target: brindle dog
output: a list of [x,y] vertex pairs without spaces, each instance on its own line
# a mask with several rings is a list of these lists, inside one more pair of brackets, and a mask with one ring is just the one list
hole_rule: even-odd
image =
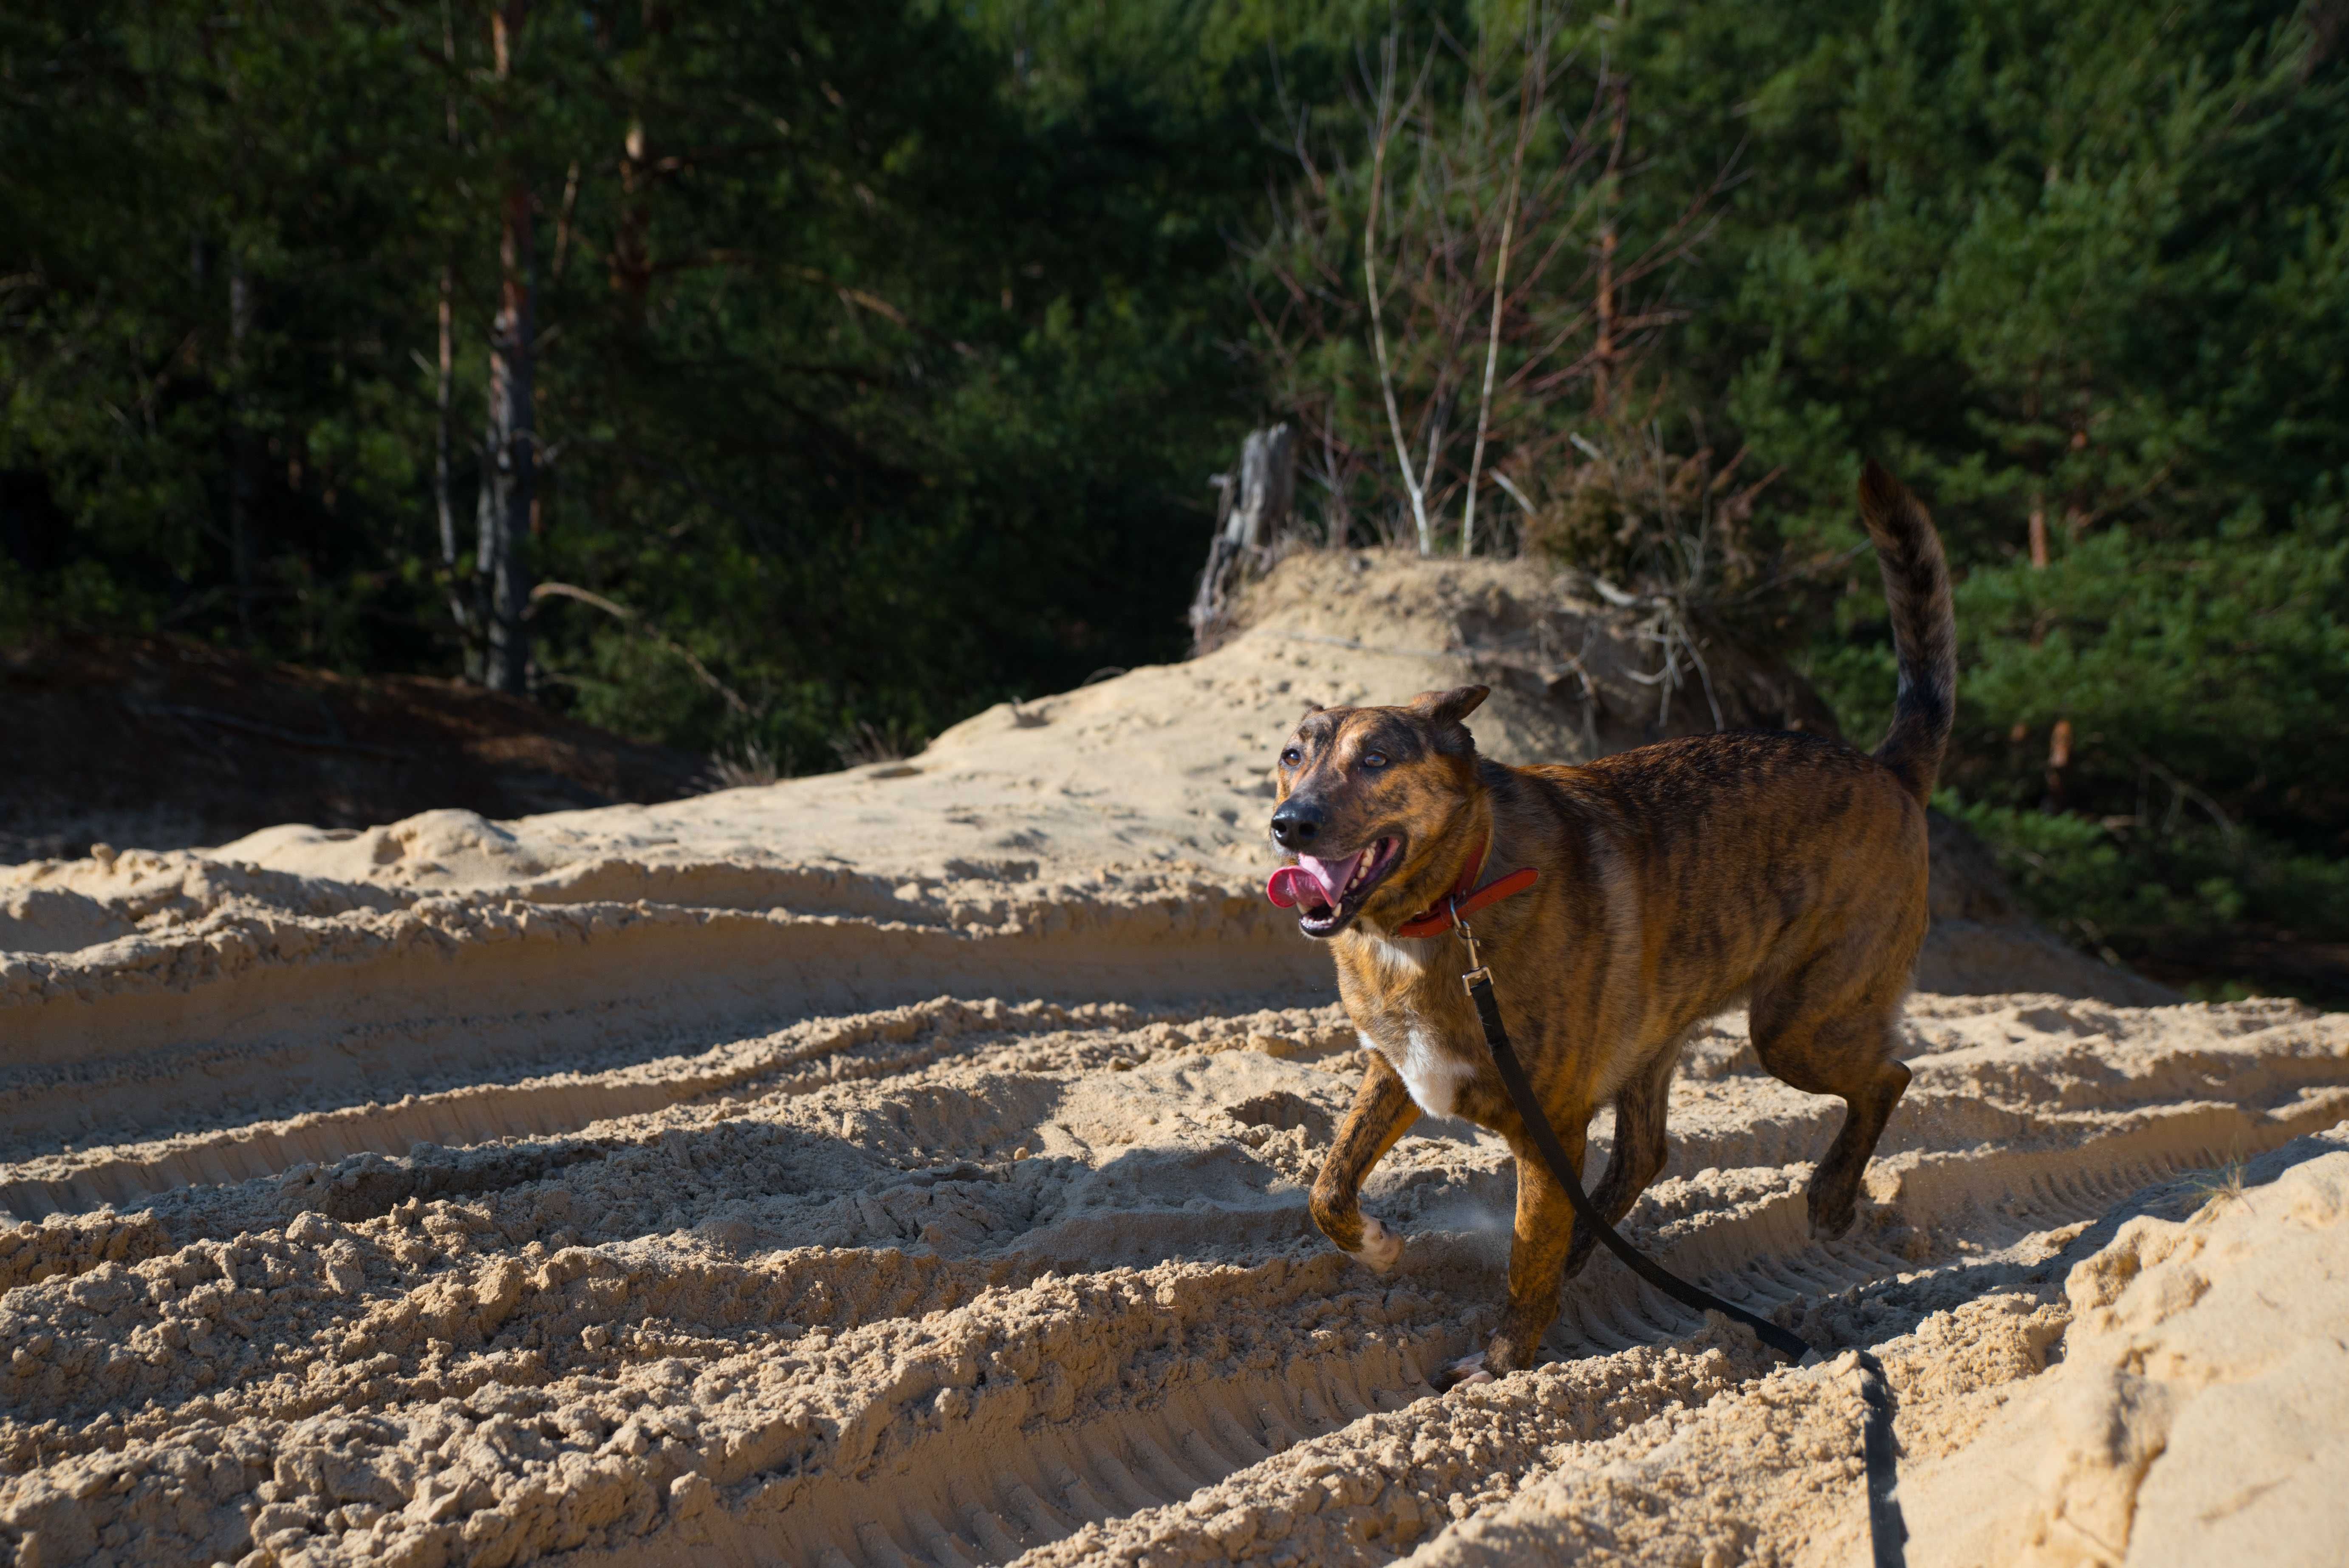
[[1370,1050],[1370,1068],[1310,1197],[1316,1223],[1340,1248],[1381,1273],[1401,1254],[1402,1239],[1358,1207],[1366,1173],[1423,1113],[1463,1117],[1504,1136],[1516,1159],[1517,1195],[1506,1311],[1485,1350],[1447,1370],[1454,1382],[1529,1367],[1557,1311],[1562,1277],[1582,1267],[1598,1238],[1574,1218],[1501,1084],[1460,981],[1465,953],[1454,931],[1413,939],[1396,928],[1442,907],[1466,873],[1480,884],[1527,866],[1539,880],[1471,918],[1507,1027],[1556,1131],[1579,1170],[1592,1112],[1609,1099],[1616,1109],[1616,1150],[1593,1202],[1617,1222],[1665,1165],[1667,1089],[1687,1037],[1703,1021],[1743,1001],[1762,1065],[1798,1090],[1844,1099],[1847,1114],[1807,1189],[1812,1233],[1831,1238],[1851,1225],[1863,1169],[1910,1074],[1893,1056],[1897,1020],[1928,923],[1926,805],[1954,717],[1954,622],[1943,552],[1926,511],[1873,462],[1859,484],[1860,511],[1879,555],[1898,652],[1899,690],[1889,734],[1872,757],[1817,735],[1723,732],[1671,740],[1577,766],[1508,767],[1479,757],[1463,721],[1488,694],[1482,686],[1423,695],[1403,707],[1309,710],[1281,753],[1272,836],[1299,863],[1286,872],[1306,935],[1331,941],[1344,1006]]

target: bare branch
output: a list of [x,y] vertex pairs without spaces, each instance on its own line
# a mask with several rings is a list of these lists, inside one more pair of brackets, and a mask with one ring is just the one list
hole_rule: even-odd
[[611,615],[641,633],[685,662],[702,684],[719,695],[730,709],[743,717],[751,716],[751,707],[736,693],[714,675],[692,651],[670,638],[641,614],[605,597],[573,584],[555,582],[541,582],[531,590],[530,598],[533,613],[539,601],[553,596],[580,602]]
[[[1433,537],[1423,490],[1414,480],[1402,433],[1383,325],[1383,298],[1377,282],[1378,216],[1384,188],[1386,160],[1396,117],[1391,113],[1400,38],[1391,31],[1383,44],[1375,125],[1371,198],[1364,235],[1364,268],[1371,327],[1381,384],[1400,474],[1409,492],[1422,555],[1432,553]],[[1423,67],[1401,113],[1408,115],[1433,65],[1432,58]]]
[[1461,551],[1464,559],[1473,552],[1478,484],[1489,432],[1491,406],[1507,294],[1506,279],[1526,153],[1547,81],[1545,69],[1550,39],[1547,28],[1538,28],[1530,15],[1518,98],[1518,129],[1513,154],[1494,284],[1491,316],[1475,439],[1464,500]]

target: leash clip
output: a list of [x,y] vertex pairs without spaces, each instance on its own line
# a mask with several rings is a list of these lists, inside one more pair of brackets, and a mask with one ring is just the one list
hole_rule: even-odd
[[1480,982],[1490,983],[1490,969],[1481,964],[1472,929],[1459,913],[1457,895],[1448,901],[1454,926],[1468,950],[1469,971],[1461,976],[1464,991],[1473,997],[1476,985]]

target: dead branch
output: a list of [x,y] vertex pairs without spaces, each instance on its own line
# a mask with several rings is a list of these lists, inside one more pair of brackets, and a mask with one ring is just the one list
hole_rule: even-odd
[[719,696],[733,712],[748,718],[753,709],[688,649],[667,635],[641,614],[605,597],[573,584],[556,582],[541,582],[531,590],[530,597],[533,613],[538,602],[548,597],[560,597],[582,603],[610,614],[684,661],[702,684]]

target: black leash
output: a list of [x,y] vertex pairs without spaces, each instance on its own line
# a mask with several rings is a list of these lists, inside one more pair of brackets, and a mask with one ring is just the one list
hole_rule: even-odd
[[1469,948],[1470,971],[1461,978],[1477,1011],[1487,1044],[1507,1091],[1554,1178],[1564,1188],[1579,1222],[1592,1228],[1599,1239],[1640,1277],[1672,1299],[1699,1311],[1716,1311],[1753,1329],[1762,1341],[1791,1362],[1798,1362],[1814,1348],[1790,1331],[1692,1285],[1654,1264],[1620,1237],[1595,1208],[1533,1089],[1506,1033],[1494,994],[1490,969],[1478,964],[1475,940],[1464,923],[1455,923]]
[[[1475,1006],[1495,1063],[1515,1106],[1555,1179],[1564,1189],[1580,1223],[1591,1226],[1599,1239],[1636,1274],[1669,1296],[1698,1311],[1715,1310],[1754,1330],[1762,1341],[1791,1363],[1799,1363],[1814,1348],[1793,1333],[1678,1278],[1635,1250],[1599,1215],[1581,1183],[1510,1043],[1498,1011],[1490,969],[1478,963],[1475,938],[1455,911],[1454,922],[1468,946],[1471,969],[1461,980]],[[1896,1491],[1898,1444],[1893,1429],[1895,1399],[1879,1360],[1863,1349],[1857,1355],[1862,1382],[1863,1442],[1873,1568],[1904,1568],[1907,1529]]]

